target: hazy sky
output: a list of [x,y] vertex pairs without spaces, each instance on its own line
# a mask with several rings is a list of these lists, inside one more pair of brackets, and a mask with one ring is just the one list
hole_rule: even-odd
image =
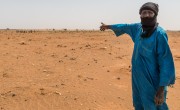
[[19,28],[32,29],[32,28],[49,29],[55,28],[56,29],[65,29],[63,28],[72,29],[98,29],[102,21],[107,24],[130,23],[140,22],[139,11],[139,7],[146,2],[152,1],[159,4],[159,9],[160,9],[158,17],[158,21],[163,28],[167,30],[180,30],[180,13],[179,15],[180,7],[180,0],[0,0],[0,28],[2,29],[6,28],[15,29]]

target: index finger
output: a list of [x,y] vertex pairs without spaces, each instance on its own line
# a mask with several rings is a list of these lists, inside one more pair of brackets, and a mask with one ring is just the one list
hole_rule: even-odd
[[106,25],[102,22],[101,23],[102,25]]

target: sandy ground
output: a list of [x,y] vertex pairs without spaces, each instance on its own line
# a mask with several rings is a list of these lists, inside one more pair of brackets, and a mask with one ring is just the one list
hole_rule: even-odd
[[[113,32],[110,31],[106,32],[92,31],[80,32],[74,32],[70,31],[62,32],[44,31],[32,33],[18,33],[15,31],[7,30],[9,31],[0,31],[0,106],[0,110],[133,110],[131,94],[132,94],[131,87],[131,58],[133,47],[133,43],[128,35],[124,35],[120,37],[115,37]],[[170,110],[180,110],[180,42],[180,32],[168,32],[169,38],[169,42],[174,58],[176,69],[177,78],[176,83],[173,88],[168,89],[167,103],[168,103]]]

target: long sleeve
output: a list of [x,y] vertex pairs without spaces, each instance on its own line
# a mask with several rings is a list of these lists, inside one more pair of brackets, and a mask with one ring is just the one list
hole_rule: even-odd
[[159,73],[160,79],[159,86],[168,86],[175,83],[175,70],[174,63],[172,55],[170,48],[168,44],[168,38],[166,33],[164,32],[165,33],[160,33],[157,39],[158,39],[157,42],[157,51],[158,59],[156,60],[158,60],[160,75]]
[[125,33],[129,35],[130,35],[131,39],[132,37],[133,43],[135,41],[135,37],[137,33],[140,26],[140,23],[136,23],[132,24],[119,24],[111,25],[110,27],[114,32],[116,36],[119,36]]

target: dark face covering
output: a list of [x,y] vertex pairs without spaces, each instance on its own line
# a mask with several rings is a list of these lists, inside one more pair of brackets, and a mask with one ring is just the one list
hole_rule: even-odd
[[153,17],[149,17],[141,18],[141,21],[143,32],[141,35],[141,37],[146,38],[151,36],[154,31],[157,27],[158,25],[157,20],[157,16],[156,15]]
[[141,37],[146,38],[150,37],[157,27],[158,25],[157,21],[157,17],[159,9],[158,8],[158,4],[152,3],[153,2],[148,2],[143,5],[142,6],[139,11],[139,13],[140,15],[142,11],[145,10],[150,10],[154,12],[155,13],[154,17],[149,17],[141,18],[142,29],[143,31],[141,35]]
[[156,16],[152,17],[147,17],[141,18],[141,24],[145,26],[154,26],[156,24],[157,20]]

